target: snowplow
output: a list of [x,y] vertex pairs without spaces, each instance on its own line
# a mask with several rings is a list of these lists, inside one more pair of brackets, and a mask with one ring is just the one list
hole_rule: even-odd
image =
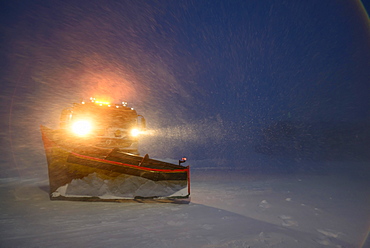
[[189,166],[182,166],[187,158],[183,158],[176,164],[150,158],[148,154],[140,156],[138,150],[138,137],[146,128],[145,118],[137,113],[133,108],[127,107],[127,103],[113,104],[91,98],[89,102],[82,101],[78,103],[74,103],[72,107],[64,109],[61,114],[59,128],[53,129],[40,125],[48,167],[50,194],[50,200],[112,201],[117,202],[131,201],[142,202],[163,202],[186,203],[190,202],[190,175]]

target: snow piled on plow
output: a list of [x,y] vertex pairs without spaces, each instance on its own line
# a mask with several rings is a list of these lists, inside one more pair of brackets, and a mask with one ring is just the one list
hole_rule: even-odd
[[164,181],[153,181],[141,177],[126,175],[122,175],[113,179],[104,179],[100,177],[95,173],[93,173],[81,179],[75,179],[70,183],[60,187],[56,191],[52,193],[52,197],[57,197],[61,196],[66,197],[98,197],[102,199],[132,199],[136,197],[183,197],[188,194],[187,183],[183,181],[172,180]]

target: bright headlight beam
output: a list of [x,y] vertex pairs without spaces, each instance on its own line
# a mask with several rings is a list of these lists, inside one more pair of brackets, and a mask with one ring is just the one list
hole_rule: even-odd
[[135,137],[139,136],[140,132],[140,130],[135,128],[131,130],[131,136]]
[[74,123],[73,123],[72,127],[72,131],[76,134],[82,136],[83,136],[87,134],[91,131],[92,127],[90,122],[89,121],[81,120],[82,121],[78,121]]

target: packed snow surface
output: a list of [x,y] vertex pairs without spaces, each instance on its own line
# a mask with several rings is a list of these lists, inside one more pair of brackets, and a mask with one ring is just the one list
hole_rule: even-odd
[[48,194],[48,181],[46,175],[30,179],[9,178],[1,180],[0,192],[2,201],[0,208],[0,233],[1,247],[156,247],[160,248],[171,247],[306,247],[363,247],[369,227],[369,177],[358,170],[355,181],[352,177],[354,172],[318,173],[270,174],[254,173],[239,169],[192,168],[191,204],[84,202],[70,201],[50,201]]

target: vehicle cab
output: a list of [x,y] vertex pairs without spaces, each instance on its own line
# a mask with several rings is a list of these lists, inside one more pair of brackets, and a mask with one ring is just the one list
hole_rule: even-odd
[[63,110],[60,119],[60,128],[64,130],[69,135],[75,136],[76,138],[88,140],[91,144],[90,145],[106,148],[118,148],[123,151],[131,153],[138,154],[138,138],[141,132],[145,130],[146,124],[144,117],[137,114],[136,110],[127,106],[127,102],[123,102],[120,104],[112,104],[108,102],[101,101],[91,97],[89,102],[82,101],[79,103],[74,103],[72,107]]

